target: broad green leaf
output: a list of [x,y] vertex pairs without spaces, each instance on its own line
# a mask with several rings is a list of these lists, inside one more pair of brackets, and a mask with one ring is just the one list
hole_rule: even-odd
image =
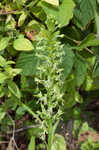
[[65,94],[65,98],[66,96],[64,103],[64,109],[69,109],[73,107],[76,103],[75,99],[74,101],[74,95],[72,91],[71,93]]
[[52,150],[66,150],[66,142],[63,136],[59,135],[60,134],[55,134],[53,142],[51,149]]
[[6,64],[9,65],[15,64],[15,62],[11,60],[9,61],[7,61]]
[[47,14],[48,15],[53,15],[61,26],[64,26],[68,24],[70,20],[73,16],[73,10],[75,6],[74,2],[72,1],[74,0],[63,0],[61,5],[57,8],[53,8],[52,6],[46,3],[42,2],[41,6],[42,6],[44,10]]
[[35,150],[35,137],[33,135],[30,140],[30,142],[28,146],[28,150]]
[[10,38],[9,37],[5,37],[1,39],[0,42],[0,51],[3,50],[8,46]]
[[5,58],[0,55],[0,66],[2,67],[6,66],[7,62],[6,62]]
[[34,52],[30,53],[22,53],[20,54],[18,59],[16,63],[16,67],[19,68],[23,69],[22,70],[21,74],[22,73],[24,75],[29,76],[27,75],[32,75],[36,74],[37,68],[37,67],[39,64],[40,63],[38,58],[36,57]]
[[99,39],[96,39],[95,34],[92,33],[90,34],[77,46],[77,50],[81,51],[82,50],[87,47],[92,46],[99,46]]
[[80,131],[78,135],[79,138],[81,134],[89,130],[90,129],[87,122],[84,122],[82,126],[81,127]]
[[27,17],[27,13],[23,12],[19,18],[18,22],[18,26],[22,26],[24,22]]
[[23,70],[19,69],[15,68],[17,69],[12,69],[12,75],[15,76],[21,73],[21,71]]
[[81,103],[83,102],[83,100],[80,94],[79,93],[75,91],[74,98],[76,102]]
[[[78,119],[76,120],[74,120],[73,127],[73,131],[72,132],[73,136],[76,136],[77,132],[77,131],[79,128],[80,127],[81,127],[82,120]],[[75,110],[74,109],[74,111],[75,111]]]
[[64,106],[65,109],[70,108],[74,107],[72,106],[76,104],[76,101],[74,100],[74,96],[76,84],[75,77],[76,76],[72,75],[71,76],[70,75],[66,81],[65,79],[64,86],[64,94],[65,92],[64,97],[65,97]]
[[18,98],[19,100],[21,98],[21,94],[19,89],[15,82],[14,82],[10,80],[8,82],[8,88],[12,94]]
[[25,109],[24,108],[20,106],[21,107],[18,107],[16,111],[16,115],[23,116],[25,113]]
[[86,65],[84,61],[78,58],[76,58],[75,63],[75,73],[77,86],[80,87],[83,83],[84,82],[87,70]]
[[59,0],[42,0],[44,1],[55,6],[59,6]]
[[28,35],[33,39],[37,38],[36,37],[36,33],[37,35],[40,31],[41,26],[42,28],[41,24],[34,20],[33,20],[29,22],[26,27],[25,30],[27,34]]
[[93,80],[91,76],[87,75],[86,77],[85,88],[83,88],[87,91],[90,91],[93,87]]
[[80,1],[76,0],[75,1],[77,4],[77,6],[74,12],[74,16],[73,20],[76,25],[82,29],[85,28],[88,23],[90,23],[91,20],[95,17],[94,14],[94,10],[96,5],[96,1],[94,0],[78,0]]
[[0,107],[0,123],[4,117],[6,113],[4,110],[3,106],[1,109]]
[[20,39],[16,39],[13,44],[13,47],[18,51],[30,51],[34,49],[33,44],[31,43],[32,42],[25,38],[18,38]]
[[8,77],[3,73],[0,72],[0,84],[4,82]]
[[67,78],[72,69],[72,67],[74,63],[74,58],[75,56],[73,52],[71,47],[69,45],[65,45],[64,48],[64,53],[65,53],[63,57],[63,60],[62,65],[61,65],[64,70],[63,72],[64,78]]
[[32,13],[38,18],[42,21],[45,21],[46,19],[46,14],[42,7],[38,5],[37,6],[30,8],[32,9]]
[[7,30],[14,30],[16,26],[16,22],[13,16],[12,18],[12,15],[8,15],[6,22],[6,25],[5,26]]

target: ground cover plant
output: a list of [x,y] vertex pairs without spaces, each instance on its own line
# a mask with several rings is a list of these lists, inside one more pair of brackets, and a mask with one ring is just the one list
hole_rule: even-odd
[[99,0],[25,0],[2,0],[0,3],[0,149],[3,150],[99,150],[99,121],[98,117],[99,113],[99,45]]

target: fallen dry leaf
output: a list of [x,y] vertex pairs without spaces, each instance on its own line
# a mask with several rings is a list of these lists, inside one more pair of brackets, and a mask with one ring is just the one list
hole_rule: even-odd
[[99,140],[99,133],[97,133],[90,131],[88,131],[80,135],[79,142],[82,142],[87,140],[89,136],[91,136],[94,142],[98,142]]

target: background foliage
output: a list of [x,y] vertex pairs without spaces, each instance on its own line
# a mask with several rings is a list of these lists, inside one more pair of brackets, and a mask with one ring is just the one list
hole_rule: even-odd
[[[18,141],[14,132],[19,128],[29,128],[32,124],[32,128],[25,133],[27,144],[27,149],[30,150],[40,149],[55,150],[66,150],[66,143],[63,136],[56,133],[58,124],[62,120],[68,124],[67,122],[73,119],[74,123],[74,132],[79,127],[75,125],[75,121],[81,122],[83,127],[84,119],[81,119],[81,114],[84,114],[88,103],[93,99],[99,98],[98,89],[99,91],[99,54],[98,50],[99,46],[99,1],[94,0],[22,0],[4,0],[0,2],[0,123],[1,127],[0,134],[3,135],[3,133],[9,135],[9,140],[8,149],[11,142],[14,142],[14,147],[16,147],[15,141]],[[99,144],[95,143],[93,139],[88,138],[88,142],[78,143],[82,150],[87,150],[91,149],[93,150],[99,148]],[[79,130],[79,134],[75,136],[79,138],[81,133]],[[23,119],[22,123],[16,123]],[[91,128],[87,125],[87,131]],[[1,135],[1,141],[5,140]],[[9,131],[9,130],[13,132],[13,136]]]

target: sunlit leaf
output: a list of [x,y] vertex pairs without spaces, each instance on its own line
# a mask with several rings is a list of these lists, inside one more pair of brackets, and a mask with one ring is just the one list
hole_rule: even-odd
[[52,150],[66,150],[66,143],[63,136],[59,135],[60,134],[55,134],[55,135],[51,149]]
[[18,38],[20,39],[16,39],[13,44],[13,47],[18,51],[30,51],[34,49],[33,45],[28,39],[24,38]]
[[30,142],[28,146],[28,150],[35,150],[35,137],[33,135],[30,140]]
[[6,65],[6,61],[5,58],[0,55],[0,66],[3,67]]
[[1,121],[4,117],[6,113],[4,110],[4,108],[0,108],[0,123]]
[[8,46],[10,38],[9,37],[5,37],[1,39],[0,42],[0,51],[3,50]]
[[59,0],[42,0],[50,4],[57,6],[59,6]]
[[6,74],[5,76],[5,74],[0,72],[0,85],[2,83],[8,78]]
[[73,10],[75,6],[74,2],[72,1],[74,0],[63,0],[61,5],[57,8],[53,8],[53,7],[46,3],[47,4],[43,3],[42,2],[42,6],[45,11],[47,14],[48,15],[53,15],[55,17],[59,24],[61,24],[63,26],[68,24],[70,20],[73,16]]
[[22,26],[27,16],[27,13],[23,12],[20,17],[18,21],[18,26]]
[[18,98],[19,100],[21,98],[21,94],[19,89],[15,82],[14,82],[10,80],[8,82],[8,88],[12,94]]

